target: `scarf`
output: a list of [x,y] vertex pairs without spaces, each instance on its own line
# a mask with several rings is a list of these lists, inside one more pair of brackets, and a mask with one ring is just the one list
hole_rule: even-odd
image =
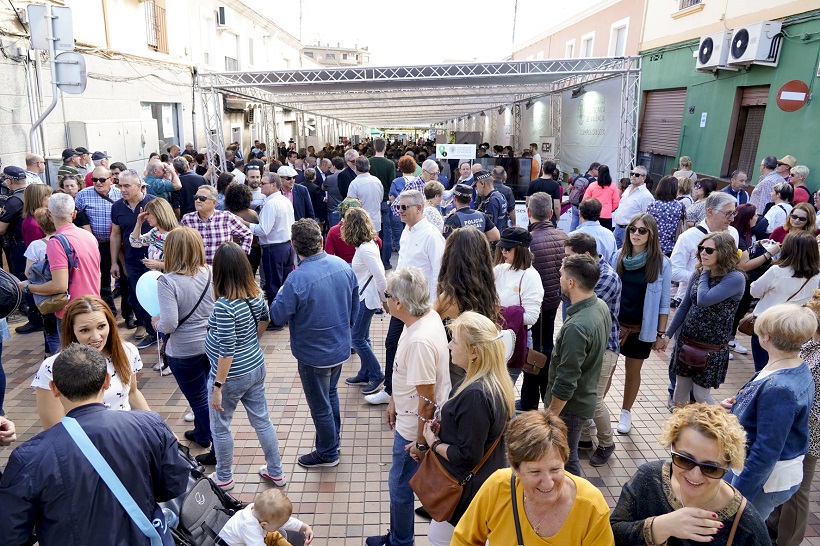
[[624,255],[622,261],[623,265],[626,270],[632,271],[637,270],[642,268],[646,265],[648,254],[646,250],[635,256]]

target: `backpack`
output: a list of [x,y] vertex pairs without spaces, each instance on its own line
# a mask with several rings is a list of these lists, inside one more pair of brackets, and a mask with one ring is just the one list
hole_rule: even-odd
[[[37,307],[41,314],[50,314],[61,310],[69,302],[69,296],[68,291],[56,294],[48,295],[32,294],[34,300]],[[44,284],[53,280],[47,255],[45,259],[32,265],[30,269],[28,278],[31,284]],[[68,259],[69,283],[69,288],[72,282],[71,277],[71,271],[78,268],[79,264],[77,254],[65,236],[61,234],[53,235],[61,244]]]
[[570,181],[571,189],[569,195],[569,200],[572,205],[578,207],[583,197],[584,193],[592,180],[583,175],[578,175]]

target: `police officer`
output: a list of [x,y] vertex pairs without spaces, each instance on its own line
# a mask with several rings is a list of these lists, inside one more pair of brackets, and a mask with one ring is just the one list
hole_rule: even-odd
[[445,239],[454,230],[461,227],[472,226],[484,233],[489,241],[497,241],[500,237],[500,233],[489,215],[475,210],[470,207],[473,194],[473,190],[471,186],[464,184],[457,184],[453,190],[453,197],[455,205],[455,209],[448,215],[444,222],[444,234]]

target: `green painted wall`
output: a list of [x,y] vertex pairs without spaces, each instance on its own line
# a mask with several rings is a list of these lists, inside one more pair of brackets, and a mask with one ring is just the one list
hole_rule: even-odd
[[[718,71],[717,75],[696,72],[693,54],[698,49],[699,41],[686,42],[642,53],[641,87],[644,92],[659,89],[688,88],[678,153],[692,157],[696,171],[716,176],[720,175],[727,143],[735,134],[729,134],[737,87],[770,85],[770,92],[757,153],[756,166],[767,154],[782,157],[787,154],[795,156],[799,164],[806,165],[811,171],[808,184],[812,190],[820,189],[820,81],[817,75],[820,58],[820,10],[814,19],[790,24],[788,19],[784,21],[784,32],[800,38],[783,40],[779,65],[775,68],[754,65],[738,72]],[[797,112],[787,113],[776,107],[776,95],[784,83],[794,79],[803,80],[815,96]],[[707,112],[706,128],[700,128],[701,112]],[[758,172],[749,175],[750,182],[756,183]],[[689,113],[690,106],[695,108],[694,113]]]

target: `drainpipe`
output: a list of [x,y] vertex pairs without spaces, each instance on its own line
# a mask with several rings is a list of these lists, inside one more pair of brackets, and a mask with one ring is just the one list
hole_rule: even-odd
[[108,14],[107,5],[107,0],[101,0],[102,6],[102,12],[104,25],[105,39],[106,49],[109,50],[111,49]]

